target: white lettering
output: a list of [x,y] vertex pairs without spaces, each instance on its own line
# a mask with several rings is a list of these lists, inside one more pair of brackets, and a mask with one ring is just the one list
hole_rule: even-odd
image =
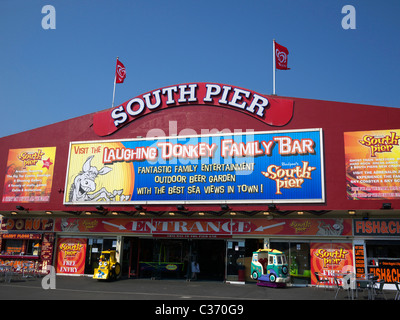
[[127,115],[124,110],[123,106],[120,106],[112,111],[111,114],[112,118],[115,120],[114,123],[114,124],[116,127],[121,124],[125,122],[127,119],[128,118]]
[[[180,99],[177,101],[181,103],[184,102],[196,102],[197,100],[195,93],[196,87],[197,89],[197,84],[190,84],[189,86],[189,90],[187,91],[184,90],[187,88],[187,85],[181,85],[179,86],[180,92]],[[186,95],[190,95],[190,97],[187,101],[185,98]]]
[[243,109],[245,109],[246,105],[246,101],[240,104],[237,102],[243,99],[242,98],[241,94],[245,95],[246,98],[249,98],[251,92],[243,90],[242,89],[234,88],[234,94],[231,101],[228,104],[235,107]]
[[175,86],[171,87],[163,88],[162,92],[163,96],[166,92],[168,100],[166,102],[167,105],[172,104],[176,103],[175,102],[173,98],[173,93],[171,92],[177,92],[177,88],[177,87]]
[[212,102],[212,100],[211,96],[215,96],[219,94],[221,92],[221,88],[219,85],[213,84],[206,84],[207,91],[206,94],[205,98],[202,100],[205,102]]
[[[145,106],[143,100],[139,98],[135,98],[131,100],[130,100],[127,105],[126,108],[127,113],[132,116],[136,116],[140,114],[144,110]],[[135,104],[135,103],[139,105],[139,107],[135,112],[132,108],[132,105]]]

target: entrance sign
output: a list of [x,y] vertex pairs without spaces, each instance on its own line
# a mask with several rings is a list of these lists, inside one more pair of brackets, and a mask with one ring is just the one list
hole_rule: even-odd
[[70,144],[69,160],[66,181],[64,204],[163,204],[208,203],[235,203],[324,202],[324,195],[322,129],[309,129],[292,131],[256,132],[242,134],[172,137],[153,139],[139,139],[111,141],[74,142]]
[[96,134],[100,136],[106,136],[111,134],[118,130],[125,125],[139,118],[152,112],[172,107],[206,105],[227,108],[242,112],[266,123],[272,126],[282,126],[287,124],[291,119],[293,115],[293,100],[265,96],[249,90],[233,86],[213,83],[193,83],[170,86],[158,89],[133,98],[114,108],[93,114],[93,127]]
[[55,231],[65,233],[121,233],[133,235],[146,235],[172,237],[197,238],[225,237],[228,238],[236,236],[259,236],[272,235],[307,236],[330,237],[335,236],[337,237],[352,236],[352,219],[273,219],[257,218],[251,219],[209,218],[205,217],[197,218],[145,218],[57,218],[55,224]]

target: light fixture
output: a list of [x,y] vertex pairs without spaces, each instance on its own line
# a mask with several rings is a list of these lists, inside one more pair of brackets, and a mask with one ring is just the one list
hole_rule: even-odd
[[15,211],[11,211],[12,216],[13,215],[17,215],[17,212]]
[[118,212],[114,211],[110,213],[113,215],[118,215]]
[[298,216],[299,215],[303,215],[305,213],[302,211],[297,211]]
[[186,210],[184,209],[186,208],[182,205],[177,205],[176,208],[177,206],[177,210],[182,211]]
[[269,215],[271,213],[268,211],[263,211],[263,215]]
[[348,214],[351,215],[355,215],[356,211],[354,210],[348,210]]
[[146,215],[146,213],[142,211],[138,214],[140,215],[144,215],[142,216]]
[[90,211],[86,211],[85,214],[87,215],[91,215],[92,213]]
[[169,212],[170,217],[171,216],[174,216],[176,214],[173,212]]
[[229,210],[229,206],[227,204],[223,204],[222,206],[221,204],[221,209],[224,210]]
[[134,206],[137,211],[139,211],[143,210],[143,207],[140,205],[136,205]]
[[51,211],[45,211],[46,214],[50,215],[54,212]]
[[382,209],[388,210],[386,209],[391,209],[391,203],[383,203],[382,205]]
[[198,215],[203,216],[206,214],[203,212],[198,212]]
[[230,212],[230,215],[236,215],[236,212]]

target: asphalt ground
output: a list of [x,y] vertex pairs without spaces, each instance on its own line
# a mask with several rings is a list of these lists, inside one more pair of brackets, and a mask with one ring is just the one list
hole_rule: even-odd
[[[259,313],[261,309],[272,307],[275,313],[278,309],[287,312],[292,312],[297,308],[305,308],[309,310],[325,310],[335,308],[334,304],[344,304],[354,307],[359,305],[371,308],[371,304],[378,305],[382,303],[398,308],[399,302],[394,300],[395,291],[385,290],[387,301],[381,296],[379,300],[367,301],[367,292],[360,292],[357,300],[350,300],[346,291],[341,290],[335,300],[336,289],[332,288],[299,287],[271,288],[258,286],[254,283],[238,284],[230,284],[221,282],[205,281],[161,280],[139,279],[122,279],[111,282],[95,280],[89,277],[56,276],[52,283],[46,278],[33,279],[33,278],[14,280],[8,283],[0,282],[0,303],[11,302],[17,306],[19,300],[31,300],[22,303],[41,308],[43,301],[54,300],[54,305],[58,315],[62,315],[66,305],[74,305],[73,301],[79,301],[79,305],[91,306],[85,310],[92,312],[98,311],[106,312],[118,309],[141,310],[142,315],[152,319],[180,319],[185,317],[207,319],[218,316],[217,309],[220,317],[229,316],[239,319],[249,319]],[[43,289],[42,282],[48,287],[52,284],[54,288]],[[57,309],[59,304],[64,309]],[[30,312],[29,306],[25,311]],[[178,309],[187,307],[191,309]],[[284,306],[294,306],[289,308]]]

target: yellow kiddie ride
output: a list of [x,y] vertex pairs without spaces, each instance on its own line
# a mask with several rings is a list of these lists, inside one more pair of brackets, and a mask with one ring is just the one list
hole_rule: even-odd
[[112,280],[116,280],[121,274],[121,267],[119,263],[117,262],[116,257],[116,251],[114,250],[109,250],[105,251],[102,251],[101,254],[99,261],[99,265],[98,268],[95,268],[93,278],[95,279]]

